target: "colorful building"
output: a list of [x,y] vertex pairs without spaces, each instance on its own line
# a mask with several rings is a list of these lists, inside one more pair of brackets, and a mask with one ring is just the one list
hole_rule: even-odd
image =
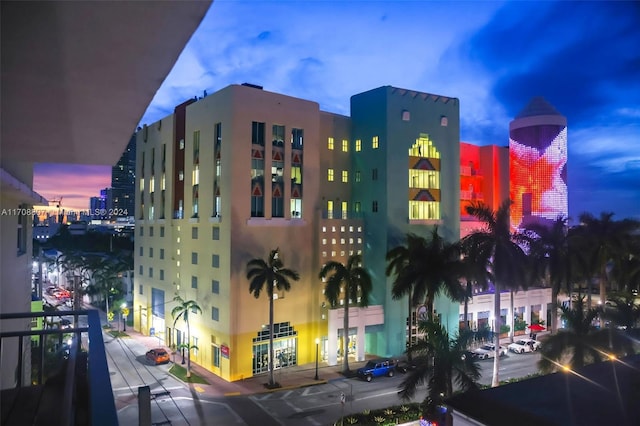
[[560,216],[568,217],[567,160],[567,119],[542,97],[534,97],[509,125],[510,139],[509,143],[510,161],[510,196],[512,200],[511,219],[513,228],[518,229],[532,222],[543,223],[550,223]]
[[[232,85],[204,98],[183,103],[169,116],[137,131],[136,210],[136,272],[133,316],[135,329],[155,335],[168,346],[185,344],[186,326],[170,317],[175,293],[187,300],[197,300],[204,313],[190,316],[193,360],[227,380],[237,380],[267,371],[268,300],[250,295],[245,266],[253,258],[267,258],[269,251],[278,247],[285,266],[299,272],[300,280],[293,283],[291,291],[275,294],[275,368],[315,361],[316,341],[321,342],[321,358],[333,366],[344,353],[362,361],[365,354],[398,355],[404,351],[407,337],[407,302],[391,299],[391,278],[385,276],[386,252],[402,242],[407,231],[425,235],[436,224],[444,237],[452,241],[460,236],[459,99],[385,86],[351,97],[351,118],[321,111],[317,103],[269,92],[255,85]],[[368,308],[350,308],[349,347],[340,347],[343,309],[329,309],[318,274],[322,264],[329,260],[344,262],[354,253],[360,253],[373,278],[374,290]],[[447,327],[458,330],[458,305],[443,299],[436,302],[436,310]]]

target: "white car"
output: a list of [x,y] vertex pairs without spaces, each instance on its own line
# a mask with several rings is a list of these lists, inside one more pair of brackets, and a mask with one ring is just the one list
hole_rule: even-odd
[[521,354],[527,352],[532,352],[538,350],[540,347],[540,342],[536,340],[525,338],[516,341],[508,345],[508,350],[517,353]]
[[[495,345],[488,343],[479,347],[472,351],[476,356],[477,358],[482,360],[484,359],[493,358],[495,354]],[[508,351],[504,346],[500,346],[500,356],[506,355]]]

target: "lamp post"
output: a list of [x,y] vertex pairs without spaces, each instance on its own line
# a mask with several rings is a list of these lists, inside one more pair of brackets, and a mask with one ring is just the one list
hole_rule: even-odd
[[319,349],[319,345],[320,339],[318,338],[315,339],[316,348],[315,367],[315,375],[314,379],[317,380],[319,380],[318,373],[318,361]]
[[127,331],[126,330],[126,320],[124,315],[124,311],[127,307],[127,305],[126,303],[122,303],[121,306],[121,316],[123,323],[123,332]]

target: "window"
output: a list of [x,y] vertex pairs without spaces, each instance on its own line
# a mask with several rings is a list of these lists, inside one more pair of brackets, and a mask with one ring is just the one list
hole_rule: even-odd
[[342,173],[342,181],[343,183],[347,183],[348,181],[348,172],[347,170],[343,170]]
[[199,164],[199,159],[200,131],[198,130],[193,132],[193,164]]
[[334,170],[331,168],[329,168],[328,171],[327,178],[330,182],[334,181]]
[[143,286],[141,283],[139,286],[139,294],[142,295],[143,295]]
[[139,236],[144,236],[144,227],[141,226],[139,232]]
[[211,313],[211,317],[213,321],[219,321],[219,309],[216,307],[212,307]]
[[192,227],[192,239],[198,239],[198,228],[196,227]]
[[362,148],[362,141],[360,139],[356,139],[355,144],[355,151],[360,152]]
[[139,275],[142,276],[143,276],[143,266],[141,265],[139,265]]
[[185,148],[185,143],[184,139],[181,139],[179,142],[179,149],[182,150]]
[[372,139],[372,148],[374,149],[378,149],[379,147],[379,140],[378,136],[374,136]]
[[220,260],[219,255],[215,254],[213,254],[212,257],[212,267],[217,268],[219,268],[220,262]]
[[184,171],[180,170],[182,171],[179,171],[178,177],[179,181],[183,181],[184,179]]
[[149,277],[152,278],[153,276],[153,268],[151,267],[150,266],[148,270],[149,272]]
[[164,259],[164,255],[165,253],[163,248],[160,249],[159,257],[161,260]]
[[196,289],[197,289],[198,285],[198,278],[196,276],[192,276],[191,279],[191,288]]
[[283,147],[284,143],[285,127],[281,125],[273,125],[272,128],[272,145],[275,146]]
[[142,257],[144,252],[144,250],[142,246],[140,247],[139,248],[139,256]]
[[373,201],[372,204],[372,212],[378,212],[378,203],[377,201]]
[[360,181],[361,183],[361,173],[360,171],[356,171],[355,174],[355,182],[359,183]]
[[344,139],[342,141],[342,151],[344,152],[348,152],[348,147],[349,143],[348,140]]
[[372,180],[376,181],[378,178],[378,172],[377,168],[373,168],[375,169],[372,169]]
[[154,228],[155,227],[151,226],[149,228],[149,236],[152,237],[154,236]]
[[328,139],[328,148],[329,150],[333,150],[334,148],[334,138],[330,137]]
[[164,280],[164,270],[162,269],[160,269],[159,274],[159,278],[160,280]]
[[149,257],[152,258],[153,258],[153,247],[150,247],[149,250]]
[[218,280],[212,280],[212,293],[215,294],[219,294],[220,292],[220,284]]
[[402,121],[410,121],[410,112],[407,110],[402,110],[402,116],[401,114]]
[[213,227],[212,230],[212,240],[219,240],[220,238],[220,231],[219,227]]
[[191,255],[191,263],[195,265],[198,264],[198,253],[194,252],[192,252]]
[[331,200],[327,201],[327,219],[333,219],[333,202],[334,201]]
[[160,237],[164,237],[165,232],[165,228],[166,227],[162,226],[160,228]]
[[[342,207],[342,219],[348,219],[348,202],[343,200],[341,205]],[[343,242],[344,244],[344,239]]]
[[361,211],[361,202],[357,201],[354,204],[354,210],[356,213],[360,213]]
[[264,146],[265,140],[265,123],[253,121],[252,124],[252,144],[255,144]]

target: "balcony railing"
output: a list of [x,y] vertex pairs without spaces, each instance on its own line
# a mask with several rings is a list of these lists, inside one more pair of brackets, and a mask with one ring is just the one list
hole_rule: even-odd
[[[4,426],[24,425],[73,426],[79,424],[98,426],[119,425],[113,395],[99,316],[96,310],[83,311],[67,311],[63,313],[38,312],[1,314],[0,352],[5,359],[0,360],[3,368],[14,367],[9,365],[9,359],[18,360],[15,367],[17,382],[15,388],[2,389],[2,398],[0,423]],[[74,316],[74,321],[70,328],[49,328],[25,330],[11,330],[28,319],[64,316]],[[86,317],[87,326],[79,326],[79,319]],[[25,377],[31,377],[29,383],[25,383]],[[70,344],[65,344],[64,339],[68,339]]]

